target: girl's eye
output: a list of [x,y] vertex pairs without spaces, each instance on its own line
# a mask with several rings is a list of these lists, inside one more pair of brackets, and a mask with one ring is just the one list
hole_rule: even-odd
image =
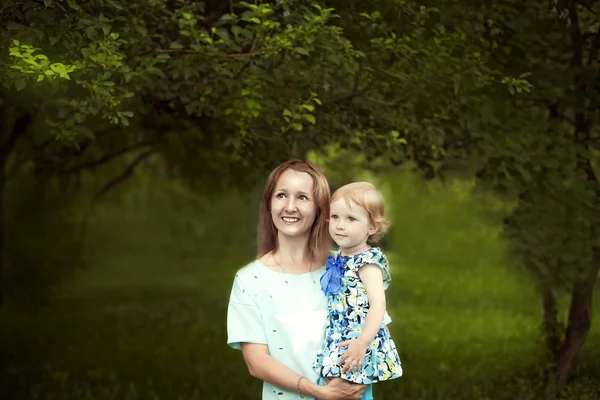
[[304,201],[307,201],[308,199],[308,197],[304,195],[301,195],[299,198]]
[[352,222],[356,220],[354,217],[348,217],[348,220]]
[[332,215],[330,218],[330,219],[337,220],[338,218],[338,216],[336,215]]

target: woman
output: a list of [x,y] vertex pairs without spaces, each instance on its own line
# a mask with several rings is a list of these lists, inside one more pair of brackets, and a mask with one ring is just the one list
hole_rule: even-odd
[[323,387],[316,384],[318,377],[312,368],[315,355],[323,340],[327,305],[327,301],[320,287],[320,278],[325,269],[324,265],[330,253],[327,222],[330,196],[329,186],[325,177],[318,167],[305,161],[289,160],[275,168],[270,174],[262,196],[259,214],[257,259],[238,271],[234,280],[228,311],[228,345],[241,350],[250,374],[264,381],[262,399],[288,400],[307,397],[325,400],[354,400],[360,398],[365,389],[365,385],[358,385],[336,378]]

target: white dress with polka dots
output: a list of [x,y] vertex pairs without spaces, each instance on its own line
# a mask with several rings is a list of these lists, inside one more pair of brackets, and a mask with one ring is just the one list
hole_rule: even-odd
[[[327,299],[321,289],[320,278],[325,271],[325,267],[313,272],[299,275],[287,274],[273,271],[256,260],[239,270],[235,277],[229,303],[227,320],[228,336],[228,344],[235,349],[240,349],[240,342],[266,344],[272,357],[299,374],[316,383],[318,377],[312,366],[315,357],[324,339],[325,326],[327,313]],[[280,389],[264,381],[262,400],[282,400],[301,399],[297,393]]]

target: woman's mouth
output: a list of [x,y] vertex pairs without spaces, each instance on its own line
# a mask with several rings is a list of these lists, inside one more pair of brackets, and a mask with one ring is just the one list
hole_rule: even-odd
[[282,219],[285,223],[290,224],[292,224],[297,222],[301,219],[293,217],[292,217],[282,217]]

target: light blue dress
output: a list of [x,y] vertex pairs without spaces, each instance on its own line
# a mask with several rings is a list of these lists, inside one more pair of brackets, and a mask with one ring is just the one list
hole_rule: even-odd
[[383,271],[384,289],[388,287],[391,281],[387,259],[379,248],[375,247],[353,256],[342,256],[338,254],[328,260],[327,273],[323,278],[323,290],[328,292],[328,312],[325,338],[314,362],[314,369],[321,377],[339,377],[352,382],[363,384],[369,384],[400,377],[403,373],[399,356],[394,342],[391,337],[386,325],[390,321],[389,316],[384,319],[378,332],[368,348],[360,370],[349,373],[343,373],[338,365],[340,358],[346,351],[348,347],[337,347],[336,344],[348,340],[357,339],[364,326],[369,308],[367,292],[359,274],[359,269],[363,266],[369,264],[376,265]]
[[[299,275],[281,273],[271,270],[257,260],[240,269],[236,274],[229,302],[227,320],[228,344],[238,350],[242,342],[266,344],[272,357],[299,374],[316,383],[319,377],[313,369],[312,364],[318,350],[323,342],[327,312],[327,300],[321,288],[319,279],[325,271],[325,267],[313,272]],[[283,390],[264,381],[262,396],[262,400],[297,400],[301,398],[297,393]]]

